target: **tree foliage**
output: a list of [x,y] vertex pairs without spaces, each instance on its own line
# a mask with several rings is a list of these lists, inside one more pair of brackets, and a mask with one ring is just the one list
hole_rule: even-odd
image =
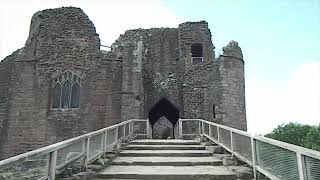
[[320,124],[317,126],[304,125],[296,123],[287,123],[289,124],[284,124],[280,125],[276,128],[270,133],[264,136],[274,139],[292,144],[320,151]]

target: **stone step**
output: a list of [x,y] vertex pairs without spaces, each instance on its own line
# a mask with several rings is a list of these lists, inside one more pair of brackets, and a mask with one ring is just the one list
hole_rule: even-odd
[[[146,180],[144,179],[136,179],[128,178],[130,179],[118,178],[102,178],[104,179],[99,178],[95,178],[92,180]],[[162,179],[156,179],[152,178],[152,180],[164,180]]]
[[135,140],[130,142],[130,144],[134,144],[147,145],[200,145],[200,143],[199,141],[191,140],[172,139],[167,140],[161,139],[141,139],[139,140]]
[[235,180],[237,175],[227,168],[223,166],[120,166],[114,165],[108,167],[104,170],[97,174],[97,178],[101,179],[106,178],[113,179],[111,178],[124,179],[155,179],[176,180],[193,180],[197,179],[206,180]]
[[125,156],[126,157],[130,156],[131,157],[146,157],[155,156],[160,157],[158,156],[165,157],[204,157],[213,156],[212,152],[205,150],[125,150],[119,153],[119,155],[123,157]]
[[112,163],[112,165],[125,165],[129,166],[130,165],[151,166],[186,166],[205,165],[209,165],[218,166],[222,165],[222,160],[212,157],[119,157],[115,159],[114,159]]
[[144,180],[142,179],[135,179],[129,178],[131,179],[116,178],[102,178],[104,179],[99,178],[95,178],[92,180]]
[[206,147],[201,145],[148,145],[132,144],[133,145],[129,145],[124,149],[131,150],[206,150]]

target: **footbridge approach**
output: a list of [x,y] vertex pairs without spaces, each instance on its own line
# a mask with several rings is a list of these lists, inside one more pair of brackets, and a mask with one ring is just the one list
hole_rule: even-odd
[[[143,119],[131,119],[118,124],[32,151],[0,161],[0,179],[73,179],[81,178],[98,180],[105,179],[227,179],[277,179],[300,180],[320,180],[320,152],[285,143],[261,136],[254,136],[246,132],[201,119],[179,119],[175,126],[174,137],[166,139],[152,139],[152,130],[150,121]],[[242,172],[244,167],[250,170],[253,174]]]

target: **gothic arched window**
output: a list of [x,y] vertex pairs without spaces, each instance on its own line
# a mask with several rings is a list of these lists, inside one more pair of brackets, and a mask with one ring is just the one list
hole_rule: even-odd
[[80,103],[80,96],[81,78],[75,74],[74,74],[70,72],[65,72],[65,73],[59,76],[55,79],[52,88],[53,86],[52,104],[51,108],[64,108],[62,109],[69,108],[78,108]]

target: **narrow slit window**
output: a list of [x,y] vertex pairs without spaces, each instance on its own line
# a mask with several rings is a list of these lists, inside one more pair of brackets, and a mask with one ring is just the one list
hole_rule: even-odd
[[216,118],[216,107],[217,106],[213,105],[213,118]]

